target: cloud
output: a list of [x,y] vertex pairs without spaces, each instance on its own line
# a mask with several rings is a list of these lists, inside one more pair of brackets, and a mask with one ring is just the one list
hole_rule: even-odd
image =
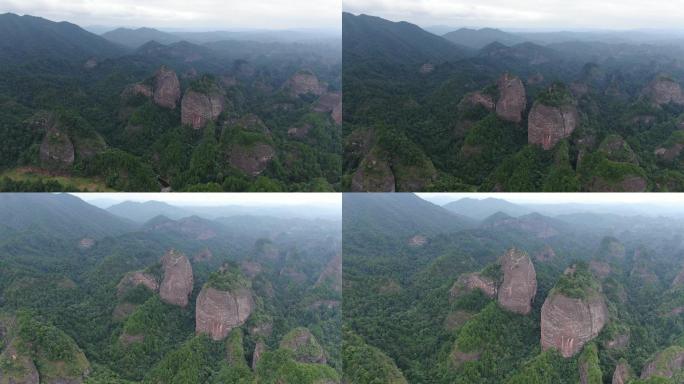
[[583,28],[602,29],[669,28],[682,28],[681,21],[684,17],[684,9],[679,1],[607,0],[521,0],[515,1],[503,0],[343,0],[343,10],[356,14],[363,13],[383,17],[396,21],[405,20],[424,26],[438,25],[517,28],[582,29]]
[[0,0],[0,13],[9,12],[39,16],[57,21],[69,21],[83,26],[96,25],[139,27],[203,29],[308,29],[313,28],[340,29],[341,0],[254,0],[250,1],[242,0],[109,0]]

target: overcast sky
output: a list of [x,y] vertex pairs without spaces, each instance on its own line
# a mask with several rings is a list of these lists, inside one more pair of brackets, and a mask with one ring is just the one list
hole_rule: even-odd
[[38,16],[57,21],[67,21],[83,26],[143,27],[201,30],[255,29],[341,29],[341,0],[170,0],[0,0],[0,13],[8,12]]
[[333,193],[74,193],[74,195],[88,202],[100,200],[106,200],[119,202],[128,201],[144,202],[149,201],[159,201],[178,206],[222,206],[233,205],[256,206],[296,206],[301,205],[324,206],[331,208],[341,206],[341,194]]
[[642,204],[672,206],[677,206],[679,209],[684,208],[684,194],[678,193],[418,193],[417,195],[427,200],[434,201],[445,201],[449,199],[453,201],[463,198],[483,199],[488,198],[494,198],[506,200],[513,203],[530,204],[547,204],[570,203],[593,204]]
[[682,29],[684,17],[684,1],[680,0],[520,0],[513,1],[508,0],[343,0],[343,10],[356,14],[364,13],[389,19],[395,21],[409,21],[425,27],[438,25],[478,27],[564,29],[635,29],[644,28],[667,29]]

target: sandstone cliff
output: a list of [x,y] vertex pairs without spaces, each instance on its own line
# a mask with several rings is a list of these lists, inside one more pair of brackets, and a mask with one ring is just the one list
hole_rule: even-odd
[[522,115],[526,107],[526,96],[525,89],[522,82],[519,78],[506,73],[499,78],[497,85],[499,92],[499,97],[496,103],[496,112],[499,117],[505,120],[518,123],[522,120]]
[[612,379],[612,384],[627,384],[632,377],[631,369],[628,363],[624,360],[620,360],[615,369]]
[[375,151],[371,151],[364,158],[355,173],[353,174],[351,182],[351,192],[395,192],[395,178],[388,161],[386,160]]
[[301,327],[293,330],[284,336],[280,343],[280,348],[291,350],[294,354],[297,361],[304,363],[313,363],[326,364],[327,360],[323,349],[314,336],[308,329]]
[[670,378],[684,368],[684,348],[677,346],[672,346],[660,352],[643,368],[640,376],[643,380],[652,377],[661,377]]
[[181,95],[180,84],[177,76],[175,72],[163,65],[156,73],[154,81],[154,102],[158,105],[162,107],[173,109],[175,108]]
[[501,306],[513,312],[524,314],[528,314],[531,310],[531,303],[536,294],[537,286],[536,275],[534,267],[527,253],[515,249],[511,249],[504,254],[501,260],[501,267],[503,274],[503,281],[498,290],[498,301]]
[[251,313],[254,306],[254,303],[251,291],[247,288],[241,288],[226,291],[213,288],[209,286],[205,286],[201,291],[197,299],[196,308],[196,332],[208,334],[214,340],[221,340],[225,338],[233,328],[241,326],[247,319]]
[[126,292],[135,287],[139,285],[143,285],[153,292],[157,292],[159,288],[159,284],[156,278],[150,274],[139,271],[130,272],[125,275],[117,285],[117,296],[120,298],[124,296]]
[[191,265],[186,256],[179,252],[172,249],[167,252],[161,259],[164,272],[164,277],[159,290],[161,299],[166,303],[183,307],[187,306],[188,302],[188,297],[192,291],[193,287],[193,273]]
[[196,129],[203,128],[210,121],[216,121],[219,115],[223,112],[225,103],[223,95],[217,92],[203,93],[192,90],[188,90],[183,97],[181,104],[181,120],[182,124],[189,125]]
[[322,95],[326,90],[326,86],[319,82],[319,81],[315,74],[309,71],[303,70],[293,75],[286,83],[285,87],[292,96],[300,96],[308,94],[312,94],[318,96]]
[[338,254],[329,261],[324,270],[320,274],[318,279],[315,284],[315,287],[327,286],[331,289],[336,292],[342,292],[342,258],[341,254]]
[[528,117],[528,143],[540,145],[546,150],[552,149],[560,140],[570,136],[577,127],[579,123],[579,115],[575,106],[571,104],[565,104],[557,106],[548,106],[536,100],[533,106]]
[[608,320],[608,312],[604,297],[600,291],[600,285],[594,280],[586,266],[571,268],[561,279],[546,299],[542,307],[541,318],[541,345],[543,350],[555,348],[565,357],[570,357],[580,351],[585,344],[597,336]]
[[275,149],[269,144],[260,142],[252,145],[236,145],[231,148],[229,156],[229,162],[232,167],[234,167],[251,176],[257,176],[263,172],[276,154]]
[[461,274],[450,290],[450,296],[455,297],[459,295],[464,291],[469,291],[477,289],[481,290],[486,295],[491,298],[497,297],[497,282],[490,278],[483,276],[479,273]]
[[644,89],[643,94],[651,100],[655,105],[664,105],[669,103],[684,104],[684,96],[682,92],[680,84],[668,77],[664,76],[660,76],[653,81]]
[[33,123],[46,131],[40,146],[40,161],[42,166],[49,169],[61,171],[69,169],[75,161],[75,151],[74,146],[66,131],[60,128],[57,122],[52,116],[46,115],[39,118]]

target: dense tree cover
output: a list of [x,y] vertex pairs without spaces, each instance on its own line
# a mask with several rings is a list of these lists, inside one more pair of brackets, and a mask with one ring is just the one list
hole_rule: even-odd
[[[390,383],[403,375],[408,382],[437,383],[577,383],[584,373],[591,383],[610,383],[617,364],[624,360],[638,376],[658,353],[673,345],[680,345],[684,331],[681,295],[683,287],[671,285],[681,267],[680,232],[684,226],[681,220],[586,213],[565,215],[549,218],[538,214],[526,215],[524,224],[500,213],[466,228],[430,232],[430,227],[421,223],[436,213],[414,210],[410,199],[395,199],[392,194],[386,201],[373,197],[344,200],[345,228],[354,228],[343,232],[344,262],[344,330],[343,355],[346,375],[355,383]],[[608,322],[597,338],[572,358],[564,358],[555,350],[542,351],[540,340],[541,328],[541,308],[549,294],[554,291],[576,298],[604,294],[608,309]],[[521,315],[509,312],[479,290],[467,292],[463,290],[454,297],[451,289],[461,273],[478,271],[497,282],[502,272],[496,260],[512,247],[526,251],[532,259],[536,270],[537,290],[530,315]],[[541,239],[532,227],[543,223],[559,233]],[[408,240],[416,233],[428,234],[424,245],[412,245]],[[535,257],[548,246],[556,254],[546,261]],[[394,227],[404,216],[415,217],[414,224],[404,223],[399,231]],[[602,278],[597,271],[603,264],[589,263],[599,260],[610,269]],[[394,216],[370,216],[380,214],[390,206]],[[649,382],[677,382],[660,378]],[[379,224],[391,220],[386,228]]]
[[[386,159],[398,191],[469,191],[593,191],[642,189],[657,191],[675,191],[682,188],[681,151],[677,149],[679,127],[684,109],[679,100],[655,104],[650,85],[657,80],[680,82],[684,77],[684,71],[674,63],[684,55],[681,47],[625,43],[619,46],[611,42],[556,43],[544,46],[526,42],[510,47],[495,43],[474,52],[461,46],[443,47],[447,40],[427,33],[416,26],[360,15],[344,14],[344,135],[343,187],[351,190],[353,178],[369,156]],[[571,135],[548,151],[529,146],[527,136],[529,112],[536,102],[551,107],[575,105],[579,113],[579,124]],[[467,96],[476,90],[496,103],[499,96],[496,81],[505,73],[518,77],[526,89],[526,105],[519,123],[508,122],[495,115],[495,109],[467,102]],[[607,138],[623,140],[632,153],[625,158],[625,151],[603,144]],[[417,167],[409,174],[403,174],[400,165],[405,162]],[[400,151],[383,137],[395,137],[405,149]],[[412,44],[419,38],[425,46]],[[442,54],[429,53],[438,49]]]
[[[269,382],[305,383],[327,378],[337,382],[341,373],[341,314],[338,306],[312,305],[320,301],[341,299],[341,295],[323,287],[313,287],[326,265],[339,251],[339,225],[328,226],[321,221],[296,220],[297,228],[278,219],[245,216],[204,222],[218,232],[215,238],[202,240],[167,229],[134,226],[102,211],[83,213],[95,208],[71,196],[47,195],[57,206],[52,208],[43,201],[6,200],[7,205],[20,204],[28,209],[12,211],[16,220],[0,225],[0,357],[14,339],[21,353],[34,362],[42,377],[66,377],[65,369],[84,373],[83,366],[89,367],[86,383],[242,383]],[[220,287],[233,286],[251,287],[255,300],[254,311],[243,326],[234,330],[226,340],[214,341],[203,335],[195,335],[195,302],[201,288],[212,282]],[[213,255],[210,259],[193,261],[194,286],[187,308],[166,304],[158,294],[141,285],[121,290],[120,281],[128,272],[141,271],[162,282],[164,272],[159,260],[170,247],[186,254],[189,258],[209,248]],[[279,343],[289,331],[305,326],[317,339],[328,360],[328,364],[307,364],[296,362],[293,354],[279,350]],[[263,341],[271,358],[264,354],[266,368],[260,373],[251,369],[252,356],[257,341]],[[259,266],[260,273],[249,278],[239,270],[245,259]],[[80,247],[80,240],[88,234],[85,226],[90,223],[97,232],[90,247]],[[262,252],[266,243],[274,252],[267,258]],[[256,241],[268,233],[281,233],[277,237]],[[16,318],[17,326],[7,326],[7,318]],[[36,225],[36,219],[51,225]],[[74,211],[71,215],[63,216],[66,210]],[[279,228],[290,228],[285,234]],[[225,265],[224,273],[217,272]]]
[[[62,30],[61,40],[48,49],[27,48],[18,52],[11,65],[2,64],[0,74],[0,139],[3,143],[0,159],[0,172],[13,179],[14,184],[3,183],[1,190],[41,191],[95,189],[70,182],[69,178],[85,178],[114,190],[139,191],[156,191],[169,186],[179,191],[330,191],[339,189],[342,147],[340,127],[332,120],[329,109],[319,107],[319,97],[297,96],[290,93],[287,80],[303,68],[317,75],[324,93],[340,91],[341,55],[335,44],[326,42],[266,44],[229,41],[200,45],[183,42],[132,51],[126,50],[73,25],[69,29],[60,24],[52,29]],[[225,95],[226,107],[215,125],[202,131],[181,125],[180,100],[173,110],[161,107],[143,95],[127,95],[124,91],[128,85],[139,83],[154,87],[154,72],[163,65],[175,70],[180,80],[182,94],[187,90]],[[230,166],[227,155],[232,147],[220,138],[237,130],[232,122],[244,117],[256,115],[262,120],[266,128],[263,136],[275,150],[275,157],[257,178]],[[55,126],[73,143],[75,155],[74,164],[56,170],[39,159],[40,148],[48,128],[35,123],[36,118],[47,114],[55,117]],[[0,28],[11,22],[27,36],[20,37],[8,32],[10,50],[20,46],[42,46],[46,42],[34,38],[55,23],[19,18],[12,20],[3,16]],[[29,183],[9,171],[33,167],[67,179],[46,185]],[[105,50],[107,54],[98,55],[92,65],[84,67],[84,52]],[[289,129],[304,126],[309,130],[301,136],[293,136]],[[257,132],[241,131],[243,138]]]

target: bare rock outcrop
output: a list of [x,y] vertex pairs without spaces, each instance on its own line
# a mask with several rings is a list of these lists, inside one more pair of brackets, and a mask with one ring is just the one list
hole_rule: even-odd
[[79,240],[78,245],[79,249],[85,250],[88,249],[92,248],[95,245],[96,241],[95,239],[89,238],[81,238],[83,239]]
[[610,265],[605,262],[596,260],[591,260],[589,264],[590,269],[593,274],[600,279],[604,279],[611,273],[611,269]]
[[643,93],[647,97],[656,105],[663,105],[671,103],[680,104],[684,104],[684,96],[682,92],[680,84],[668,77],[660,76],[653,81],[644,89]]
[[15,384],[40,384],[40,376],[32,358],[28,355],[24,353],[20,353],[17,349],[13,341],[0,355],[0,366],[8,365],[7,370],[0,369],[0,383]]
[[252,370],[256,371],[257,365],[263,354],[267,349],[265,344],[264,341],[260,340],[256,342],[254,350],[252,357]]
[[154,102],[159,106],[171,109],[175,108],[181,95],[180,85],[176,72],[163,65],[157,72],[155,76],[154,97]]
[[388,161],[379,156],[374,151],[370,151],[362,161],[360,165],[352,177],[351,184],[351,191],[356,192],[395,192],[396,184],[395,177]]
[[270,144],[259,142],[250,146],[242,145],[236,145],[231,148],[229,156],[229,161],[230,165],[251,176],[257,176],[263,172],[276,154],[275,150]]
[[631,369],[629,365],[626,361],[622,360],[617,364],[612,379],[612,384],[627,384],[630,379],[632,378]]
[[450,296],[455,297],[466,291],[471,291],[477,289],[481,290],[486,295],[491,298],[497,297],[497,285],[495,281],[476,272],[476,273],[461,274],[450,290]]
[[496,103],[496,112],[499,117],[507,121],[518,123],[522,120],[522,115],[525,110],[527,100],[524,85],[520,79],[505,72],[499,79],[497,83],[499,93],[499,97]]
[[193,256],[193,262],[202,262],[211,260],[213,258],[213,254],[211,250],[209,248],[205,248]]
[[466,94],[462,100],[459,105],[459,109],[472,108],[479,106],[481,106],[490,111],[495,110],[495,104],[494,100],[492,96],[481,91],[476,91]]
[[544,262],[552,260],[556,257],[556,254],[554,250],[550,246],[546,245],[546,246],[534,256],[537,261]]
[[591,296],[584,298],[573,298],[556,291],[552,291],[543,304],[541,315],[541,341],[542,349],[556,348],[565,358],[570,357],[580,351],[585,344],[597,336],[607,321],[608,317],[608,310],[602,294],[596,292]]
[[181,120],[182,124],[189,125],[196,129],[203,128],[210,121],[216,121],[218,117],[224,109],[225,105],[224,96],[216,92],[202,93],[192,90],[188,90],[183,97],[181,104]]
[[323,94],[318,100],[314,107],[314,111],[319,112],[326,113],[330,113],[333,120],[338,125],[342,123],[342,92],[329,92]]
[[43,167],[54,170],[65,170],[69,168],[73,165],[75,158],[75,153],[74,146],[67,133],[59,127],[56,121],[51,117],[46,117],[45,119],[41,119],[41,123],[46,131],[40,146],[40,160]]
[[306,328],[300,327],[291,331],[283,337],[280,343],[280,348],[291,350],[294,354],[297,361],[304,363],[311,363],[326,364],[327,360],[325,353],[322,347],[311,332]]
[[342,288],[342,258],[341,254],[338,254],[329,261],[325,268],[321,273],[316,283],[315,282],[315,287],[319,287],[327,285],[335,292],[341,292]]
[[139,285],[143,285],[153,292],[157,292],[159,289],[159,284],[157,280],[153,275],[140,271],[134,271],[126,274],[117,285],[117,296],[121,297],[129,290]]
[[152,98],[154,96],[154,92],[153,88],[149,85],[140,83],[135,83],[129,85],[122,91],[121,96],[124,100],[125,99],[133,97],[140,95],[148,98]]
[[221,340],[225,338],[233,328],[241,326],[247,319],[250,315],[254,307],[254,302],[251,291],[246,288],[239,288],[234,290],[226,291],[220,290],[206,285],[201,291],[197,299],[196,310],[196,332],[208,334],[214,340]]
[[166,303],[183,307],[187,306],[188,302],[188,297],[192,291],[193,287],[193,273],[191,265],[186,256],[179,252],[172,249],[163,256],[161,260],[164,271],[164,277],[159,290],[161,299]]
[[560,140],[570,136],[577,127],[579,123],[579,115],[576,107],[571,104],[566,104],[558,106],[548,106],[538,101],[533,105],[528,118],[528,143],[540,145],[546,150],[552,149]]
[[326,87],[318,79],[315,74],[309,71],[303,70],[293,75],[286,83],[285,86],[289,91],[292,96],[300,96],[308,94],[312,94],[318,96],[322,95],[326,91]]
[[684,285],[684,269],[683,267],[673,280],[671,286],[674,288]]
[[640,378],[645,379],[656,376],[659,377],[671,378],[678,372],[684,369],[684,348],[677,346],[672,346],[658,353],[642,370]]
[[500,305],[510,311],[522,314],[528,314],[531,310],[531,303],[536,294],[537,288],[536,273],[533,265],[527,253],[514,249],[510,249],[504,255],[501,260],[501,268],[503,275],[503,281],[498,290],[498,301]]

